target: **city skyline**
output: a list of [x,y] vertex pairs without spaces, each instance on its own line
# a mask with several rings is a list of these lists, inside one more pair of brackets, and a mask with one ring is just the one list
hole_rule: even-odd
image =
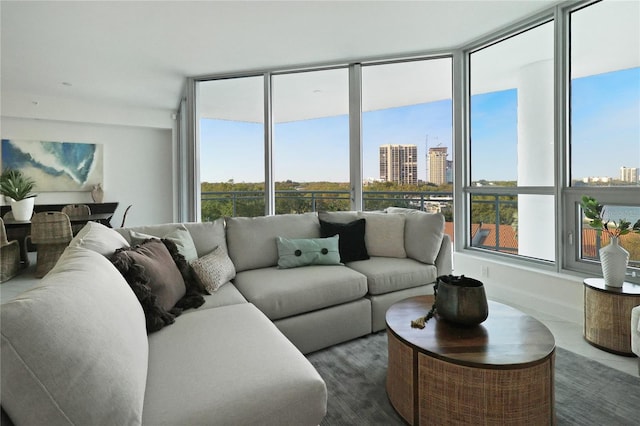
[[[607,176],[615,180],[619,177],[620,167],[640,167],[640,68],[635,68],[597,75],[572,80],[571,124],[572,134],[572,180],[579,180],[591,176]],[[274,180],[349,182],[348,115],[336,116],[276,124],[274,128]],[[448,161],[452,161],[452,134],[451,99],[441,101],[400,107],[363,113],[363,149],[363,180],[379,179],[379,147],[388,144],[402,145],[415,144],[418,148],[418,181],[427,181],[427,148],[439,146],[448,147]],[[472,180],[505,181],[517,181],[517,90],[509,90],[476,95],[471,97]],[[237,182],[264,182],[264,143],[262,124],[203,119],[201,123],[201,181],[225,182],[231,179]],[[490,117],[484,126],[472,126],[479,117]],[[617,154],[605,150],[614,141]],[[500,167],[495,167],[497,157],[501,160]]]

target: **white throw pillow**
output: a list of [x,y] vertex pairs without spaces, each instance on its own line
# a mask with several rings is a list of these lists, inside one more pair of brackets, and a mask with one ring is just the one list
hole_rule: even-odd
[[129,247],[129,244],[123,236],[113,229],[105,226],[97,222],[90,221],[79,231],[69,244],[69,247],[82,247],[93,251],[99,253],[104,256],[111,256],[118,249],[124,247]]
[[371,256],[401,258],[406,258],[407,256],[405,249],[404,235],[405,231],[405,215],[397,214],[362,212],[358,212],[359,217],[365,218],[366,222],[365,233],[365,242],[368,254]]
[[434,265],[441,246],[444,235],[444,216],[439,213],[432,214],[416,210],[390,207],[386,209],[388,213],[404,213],[406,222],[405,225],[405,246],[406,252],[409,257],[424,263]]
[[236,273],[234,266],[231,260],[225,250],[218,246],[210,253],[200,258],[195,260],[190,263],[197,277],[203,286],[211,293],[215,292],[223,285],[235,277]]
[[102,424],[141,425],[148,363],[148,344],[143,310],[132,290],[114,266],[103,256],[91,250],[78,247],[68,247],[56,265],[38,286],[2,305],[0,319],[2,324],[0,385],[2,389],[2,406],[16,424],[47,425],[97,425]]

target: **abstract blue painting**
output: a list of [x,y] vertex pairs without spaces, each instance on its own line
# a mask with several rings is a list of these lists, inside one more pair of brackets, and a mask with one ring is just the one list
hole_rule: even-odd
[[1,156],[2,169],[11,168],[21,170],[25,175],[34,179],[36,192],[66,191],[90,191],[97,183],[103,183],[103,148],[101,144],[69,142],[39,141],[29,141],[9,139],[2,139]]

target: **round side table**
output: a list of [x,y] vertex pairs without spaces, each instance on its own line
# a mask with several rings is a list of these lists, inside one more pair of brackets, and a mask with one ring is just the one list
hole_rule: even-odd
[[609,352],[626,356],[636,356],[631,350],[631,311],[633,307],[640,305],[640,286],[626,281],[621,288],[605,286],[603,278],[586,278],[584,282],[584,338],[594,346]]

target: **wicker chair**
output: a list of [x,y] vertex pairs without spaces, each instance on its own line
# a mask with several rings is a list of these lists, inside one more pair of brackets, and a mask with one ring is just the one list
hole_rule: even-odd
[[35,276],[39,278],[43,277],[47,272],[53,268],[60,256],[73,237],[72,230],[69,218],[65,213],[59,212],[41,212],[34,215],[31,221],[31,240],[37,247],[37,263]]
[[[66,214],[71,219],[77,217],[85,217],[91,215],[91,211],[89,206],[85,204],[71,204],[63,207],[62,212]],[[73,236],[75,235],[85,226],[84,222],[83,224],[72,225]]]
[[20,269],[21,262],[20,259],[20,247],[17,240],[8,241],[7,238],[3,219],[0,218],[0,282],[4,282],[14,277]]

